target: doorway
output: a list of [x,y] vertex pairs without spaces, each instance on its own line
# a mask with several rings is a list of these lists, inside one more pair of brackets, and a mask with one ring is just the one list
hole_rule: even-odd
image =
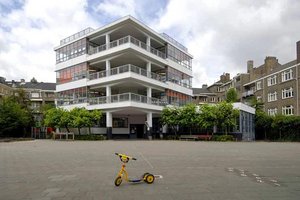
[[140,139],[144,138],[144,124],[130,124],[130,138],[135,139]]

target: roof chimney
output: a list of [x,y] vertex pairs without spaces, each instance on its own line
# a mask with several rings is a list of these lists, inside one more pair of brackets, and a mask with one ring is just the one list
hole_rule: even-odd
[[253,60],[248,60],[247,63],[247,73],[251,73],[250,72],[253,68],[254,63]]
[[208,85],[207,84],[203,84],[202,87],[204,89],[206,89]]

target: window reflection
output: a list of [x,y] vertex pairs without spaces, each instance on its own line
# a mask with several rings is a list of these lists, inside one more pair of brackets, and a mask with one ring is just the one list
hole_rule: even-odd
[[60,63],[68,60],[79,56],[87,53],[86,48],[87,43],[85,38],[80,40],[79,40],[75,42],[65,46],[57,50],[56,51],[56,63]]

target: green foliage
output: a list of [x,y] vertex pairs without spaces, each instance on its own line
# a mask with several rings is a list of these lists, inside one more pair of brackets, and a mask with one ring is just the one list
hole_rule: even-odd
[[255,125],[257,130],[260,130],[256,133],[258,133],[262,130],[264,134],[264,139],[267,139],[267,130],[270,130],[273,122],[273,117],[272,117],[268,115],[264,112],[261,110],[256,110],[255,119]]
[[68,127],[71,125],[72,125],[72,119],[69,111],[65,110],[61,108],[53,108],[48,110],[45,113],[45,117],[44,122],[45,126],[51,127],[62,128],[66,128],[69,133],[69,131]]
[[75,140],[106,140],[106,136],[100,135],[91,134],[87,135],[75,135]]
[[214,135],[212,139],[214,141],[219,141],[223,142],[230,141],[234,141],[234,137],[231,135]]
[[263,111],[264,103],[259,100],[256,100],[258,99],[254,96],[252,97],[251,98],[249,102],[251,107],[255,108],[257,112],[258,111]]
[[200,114],[199,114],[197,119],[198,125],[206,129],[210,128],[212,129],[214,125],[218,124],[217,123],[217,117],[218,119],[217,112],[217,106],[214,105],[204,104],[200,106]]
[[225,130],[226,135],[227,134],[229,129],[234,127],[235,125],[236,127],[236,120],[239,115],[239,111],[236,109],[234,109],[232,103],[222,102],[218,104],[217,103],[216,113],[217,119],[216,123],[217,127],[219,127]]
[[45,112],[45,116],[44,123],[46,126],[60,128],[66,128],[69,133],[69,127],[79,128],[78,129],[80,135],[80,129],[83,127],[89,127],[93,126],[96,122],[100,120],[102,115],[101,111],[95,110],[90,112],[84,108],[74,108],[74,109],[70,111],[59,108],[54,108],[50,109]]
[[167,125],[171,127],[175,133],[176,136],[177,134],[177,127],[180,123],[180,109],[177,107],[165,107],[162,111],[161,117],[161,121],[163,125]]
[[[22,133],[26,127],[30,126],[32,122],[32,116],[29,110],[21,105],[20,105],[16,99],[11,97],[7,97],[0,101],[0,136],[13,136],[11,137],[21,136],[20,132]],[[24,131],[23,135],[23,137],[25,133]]]
[[231,88],[227,91],[226,96],[226,102],[229,103],[233,103],[238,101],[238,96],[237,92],[235,88]]

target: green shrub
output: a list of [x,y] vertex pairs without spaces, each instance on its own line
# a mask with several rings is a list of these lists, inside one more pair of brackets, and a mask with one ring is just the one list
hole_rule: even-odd
[[230,141],[234,141],[234,137],[231,135],[214,135],[212,139],[214,141],[219,141],[223,142]]
[[179,136],[175,135],[167,135],[166,138],[166,140],[179,140]]
[[106,140],[106,136],[102,135],[91,134],[89,135],[75,135],[75,140]]

